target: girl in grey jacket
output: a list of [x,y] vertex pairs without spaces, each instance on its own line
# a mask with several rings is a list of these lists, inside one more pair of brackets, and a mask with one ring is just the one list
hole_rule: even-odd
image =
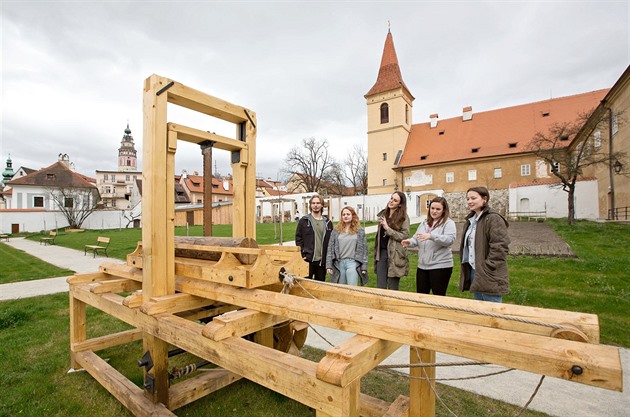
[[331,282],[351,285],[366,284],[368,280],[367,269],[368,262],[367,249],[367,241],[364,229],[360,225],[358,215],[352,207],[346,206],[341,211],[341,219],[332,231],[328,246],[326,261],[326,266]]
[[417,231],[412,237],[401,242],[404,247],[418,247],[418,267],[416,273],[416,286],[417,292],[427,294],[431,292],[435,295],[445,296],[453,269],[452,246],[456,237],[456,225],[449,217],[449,210],[447,202],[443,197],[436,197],[430,202],[429,215],[419,226]]

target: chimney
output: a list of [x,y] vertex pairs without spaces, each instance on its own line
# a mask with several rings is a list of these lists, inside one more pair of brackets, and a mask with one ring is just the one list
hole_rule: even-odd
[[438,119],[438,114],[436,113],[430,115],[430,128],[434,128],[437,127]]
[[463,121],[467,121],[472,120],[473,115],[472,112],[472,106],[468,106],[463,108]]
[[225,191],[229,191],[229,181],[225,180],[223,182],[223,188]]
[[60,153],[58,157],[58,161],[63,163],[66,167],[70,168],[70,160],[68,154],[62,154]]

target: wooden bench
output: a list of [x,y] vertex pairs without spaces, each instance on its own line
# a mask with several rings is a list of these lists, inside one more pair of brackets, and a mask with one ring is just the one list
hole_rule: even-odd
[[107,246],[108,248],[110,242],[110,238],[108,237],[101,237],[99,236],[95,245],[85,245],[84,252],[84,256],[86,255],[88,250],[92,251],[95,259],[95,257],[98,251],[103,251],[108,258],[107,251]]
[[0,241],[4,239],[5,241],[9,242],[9,235],[5,234],[0,234]]
[[56,237],[57,236],[57,232],[55,231],[50,231],[48,237],[44,237],[40,238],[40,246],[43,242],[44,245],[53,245]]

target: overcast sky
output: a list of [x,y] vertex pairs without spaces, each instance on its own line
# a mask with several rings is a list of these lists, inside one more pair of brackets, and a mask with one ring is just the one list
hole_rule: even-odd
[[[365,94],[376,81],[385,38],[390,25],[404,81],[414,96],[413,123],[427,122],[429,114],[438,113],[441,119],[459,116],[466,105],[478,112],[612,87],[630,63],[629,1],[527,1],[521,2],[397,1],[266,1],[15,1],[1,0],[2,106],[0,156],[2,171],[9,153],[15,170],[22,165],[36,170],[56,162],[58,153],[68,154],[79,172],[93,177],[96,170],[117,170],[117,151],[128,122],[140,157],[142,153],[142,81],[155,73],[257,112],[257,174],[276,179],[287,152],[306,138],[326,139],[334,155],[342,161],[355,143],[367,147]],[[176,159],[176,173],[203,171],[199,147],[180,142]],[[169,120],[233,137],[235,128],[195,118],[169,107]],[[227,156],[216,150],[217,169],[222,175],[230,172]]]

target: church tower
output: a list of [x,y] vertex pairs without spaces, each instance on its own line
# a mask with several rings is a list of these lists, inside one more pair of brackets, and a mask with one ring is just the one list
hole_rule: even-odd
[[0,182],[0,187],[1,189],[1,185],[11,180],[15,173],[14,172],[12,166],[12,161],[9,153],[8,159],[6,161],[6,165],[5,169],[2,174],[2,178]]
[[124,135],[121,142],[121,146],[118,151],[119,152],[118,161],[118,171],[137,171],[137,157],[132,135],[128,123]]
[[393,192],[397,189],[402,192],[402,184],[397,183],[403,180],[397,178],[395,169],[399,162],[412,126],[412,105],[414,98],[403,81],[394,45],[392,34],[389,30],[384,45],[382,58],[376,82],[364,97],[367,103],[368,125],[368,194],[380,194]]

